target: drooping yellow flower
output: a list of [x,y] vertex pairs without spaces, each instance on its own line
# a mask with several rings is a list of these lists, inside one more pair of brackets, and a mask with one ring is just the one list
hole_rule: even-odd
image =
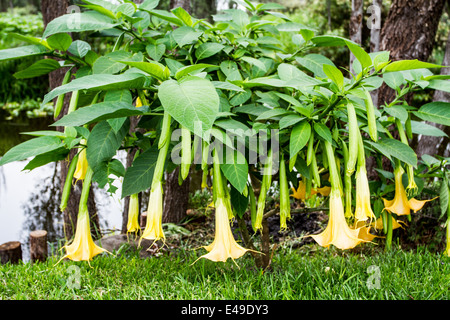
[[218,262],[225,262],[229,258],[234,260],[239,258],[245,254],[250,249],[245,249],[236,242],[232,233],[230,225],[227,207],[222,198],[220,197],[216,199],[215,208],[215,237],[213,242],[210,245],[203,247],[209,252],[196,260],[203,258]]
[[165,236],[162,227],[163,200],[163,193],[162,184],[159,180],[159,182],[154,183],[151,189],[148,207],[147,214],[147,219],[146,226],[140,238],[157,241],[161,239],[165,241]]
[[136,233],[141,230],[138,219],[139,219],[139,199],[138,194],[133,194],[130,196],[129,205],[128,216],[127,229],[127,233],[131,233],[132,232]]
[[444,254],[450,257],[450,218],[449,218],[446,223],[446,241],[446,248],[444,252]]
[[366,169],[364,165],[360,165],[362,166],[358,166],[356,174],[356,202],[355,217],[356,221],[366,221],[367,219],[371,220],[376,218],[372,210],[371,205],[370,191],[369,186]]
[[[380,230],[384,229],[383,228],[383,221],[381,215],[376,221],[372,223],[372,225],[375,229]],[[404,228],[403,227],[400,223],[403,223],[403,221],[395,219],[392,215],[391,217],[392,221],[392,229],[396,229],[400,227]]]
[[397,166],[394,170],[395,196],[393,200],[387,200],[383,198],[384,205],[386,210],[392,213],[399,215],[406,215],[410,214],[410,210],[413,210],[415,214],[418,211],[423,207],[426,202],[434,200],[435,198],[427,200],[418,200],[414,198],[408,199],[405,189],[402,182],[402,176],[404,172],[403,168],[401,166]]
[[306,195],[306,185],[303,181],[299,181],[299,184],[297,190],[293,187],[291,187],[293,193],[294,194],[290,195],[296,199],[304,201],[309,198],[310,198],[310,196],[314,195],[318,192],[313,188],[311,188],[311,193],[308,195]]
[[322,233],[315,235],[310,235],[318,244],[324,247],[328,247],[332,244],[340,249],[349,249],[353,248],[365,240],[361,239],[359,236],[360,229],[351,229],[348,225],[344,215],[344,208],[339,189],[331,190],[329,202],[329,219],[327,227]]
[[[80,180],[84,180],[87,172],[88,164],[86,154],[86,148],[83,148],[80,152],[78,158],[76,168],[73,176],[77,181]],[[85,145],[87,140],[83,139],[79,142],[84,145]]]
[[140,98],[138,97],[136,100],[136,105],[137,109],[138,107],[142,107],[143,105],[143,104]]
[[325,186],[323,187],[315,189],[317,190],[317,192],[326,197],[329,196],[329,195],[331,191],[331,187],[327,186]]
[[74,238],[70,245],[67,245],[63,248],[66,250],[66,254],[61,260],[65,258],[75,261],[90,261],[94,257],[99,254],[108,251],[96,245],[93,240],[91,235],[89,214],[86,208],[78,214],[77,225]]

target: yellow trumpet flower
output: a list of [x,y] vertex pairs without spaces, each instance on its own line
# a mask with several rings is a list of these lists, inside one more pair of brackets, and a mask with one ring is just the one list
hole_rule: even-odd
[[356,177],[356,202],[355,217],[356,221],[364,221],[368,219],[374,219],[376,218],[371,207],[370,191],[369,186],[366,169],[364,165],[362,165],[357,168]]
[[162,183],[158,180],[154,185],[151,190],[148,207],[147,214],[147,219],[146,226],[141,236],[141,240],[143,238],[156,241],[162,239],[164,242],[165,236],[162,227],[163,200],[163,194]]
[[[372,225],[375,229],[380,230],[384,229],[383,228],[383,221],[381,215],[376,221],[372,223]],[[395,219],[395,218],[391,216],[392,222],[392,228],[393,230],[398,228],[400,227],[404,228],[403,227],[400,223],[404,223],[403,221]]]
[[297,191],[294,187],[290,187],[293,192],[294,193],[290,195],[296,199],[304,201],[309,198],[313,195],[319,193],[324,196],[329,196],[331,189],[329,186],[325,186],[320,188],[311,188],[311,193],[308,195],[306,195],[306,185],[303,181],[299,181],[299,185],[297,189]]
[[351,229],[348,225],[344,215],[344,208],[339,189],[332,189],[330,195],[329,203],[330,203],[329,219],[327,227],[322,233],[315,235],[310,235],[318,244],[324,247],[328,247],[332,244],[340,249],[349,249],[353,248],[365,240],[359,237],[360,229]]
[[70,245],[67,245],[63,248],[66,250],[66,254],[61,260],[65,258],[75,261],[90,261],[94,257],[99,254],[103,252],[107,252],[107,250],[100,247],[95,244],[92,238],[90,228],[90,223],[89,214],[86,208],[78,214],[77,225],[74,239],[73,240]]
[[215,237],[213,242],[210,245],[203,247],[209,252],[196,260],[204,258],[217,262],[225,262],[229,258],[234,260],[239,258],[245,254],[249,249],[244,248],[237,243],[232,233],[229,221],[228,209],[223,199],[219,197],[216,201],[215,208],[216,208],[215,215]]
[[395,193],[393,200],[387,200],[383,198],[384,205],[386,210],[392,213],[399,215],[406,215],[410,214],[410,210],[413,210],[415,214],[418,211],[423,207],[426,202],[434,200],[435,198],[427,200],[418,200],[414,198],[408,199],[405,189],[402,182],[402,176],[404,172],[403,168],[401,166],[397,166],[394,171]]
[[446,226],[447,230],[446,228],[446,248],[444,252],[444,254],[450,257],[450,217],[447,221]]
[[133,194],[130,196],[129,205],[128,216],[127,229],[127,233],[135,232],[136,233],[141,230],[138,219],[139,217],[139,199],[138,194]]
[[[85,148],[80,151],[75,171],[73,176],[77,181],[80,180],[84,180],[87,172],[88,164],[86,154],[86,148]],[[87,140],[83,139],[79,142],[84,145],[85,145]]]
[[138,97],[136,100],[136,107],[138,108],[143,106],[143,104],[140,98]]

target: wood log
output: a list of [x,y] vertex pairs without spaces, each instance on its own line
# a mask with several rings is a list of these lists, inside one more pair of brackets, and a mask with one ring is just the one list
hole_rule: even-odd
[[47,235],[47,231],[43,230],[38,230],[30,232],[30,259],[32,263],[40,261],[41,262],[42,262],[46,260],[48,256]]
[[10,241],[0,245],[0,262],[1,264],[5,264],[9,262],[12,264],[17,264],[21,259],[22,261],[22,254],[21,243],[18,241]]

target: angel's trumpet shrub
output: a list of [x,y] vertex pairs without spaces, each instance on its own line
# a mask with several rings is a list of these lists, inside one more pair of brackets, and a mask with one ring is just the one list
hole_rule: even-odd
[[315,235],[311,235],[318,244],[324,247],[328,247],[332,244],[340,249],[349,249],[353,248],[363,241],[359,236],[360,229],[351,229],[348,225],[344,215],[344,210],[343,201],[341,195],[341,191],[339,187],[339,176],[334,157],[334,153],[331,145],[329,142],[325,142],[326,150],[330,169],[331,187],[329,202],[329,219],[327,227],[322,233]]
[[141,230],[138,219],[139,219],[139,199],[138,194],[133,194],[130,196],[129,205],[128,215],[127,228],[127,233],[132,233],[132,232],[136,233],[140,231]]
[[234,261],[246,253],[249,249],[244,248],[237,243],[232,233],[230,225],[228,207],[226,203],[223,186],[222,178],[218,161],[214,158],[213,187],[215,194],[216,192],[215,203],[215,234],[214,241],[209,245],[204,247],[208,252],[207,254],[203,255],[196,260],[203,258],[218,262],[225,262],[229,257]]
[[97,255],[103,252],[107,252],[106,250],[96,245],[93,240],[91,235],[89,215],[87,205],[88,196],[93,174],[93,170],[88,167],[85,179],[83,183],[83,187],[80,199],[79,211],[77,221],[76,229],[74,238],[70,245],[63,246],[67,254],[60,259],[68,258],[74,261],[89,261]]

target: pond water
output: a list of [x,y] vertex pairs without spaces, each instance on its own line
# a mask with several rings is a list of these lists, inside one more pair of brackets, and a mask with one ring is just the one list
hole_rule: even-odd
[[[0,167],[0,244],[10,241],[18,241],[22,243],[23,261],[29,261],[29,232],[34,230],[41,229],[47,230],[49,242],[54,243],[64,238],[62,215],[59,211],[60,191],[59,166],[52,163],[30,171],[22,171],[28,161],[17,161]],[[117,183],[118,190],[111,196],[104,191],[94,188],[96,202],[102,233],[120,230],[122,225],[122,211],[123,205],[120,199],[120,183]],[[27,138],[18,132],[42,130],[48,130],[48,124],[52,123],[52,119],[30,119],[32,120],[0,122],[0,157],[14,145],[23,141]],[[121,161],[125,161],[126,154],[119,154],[117,158]]]

